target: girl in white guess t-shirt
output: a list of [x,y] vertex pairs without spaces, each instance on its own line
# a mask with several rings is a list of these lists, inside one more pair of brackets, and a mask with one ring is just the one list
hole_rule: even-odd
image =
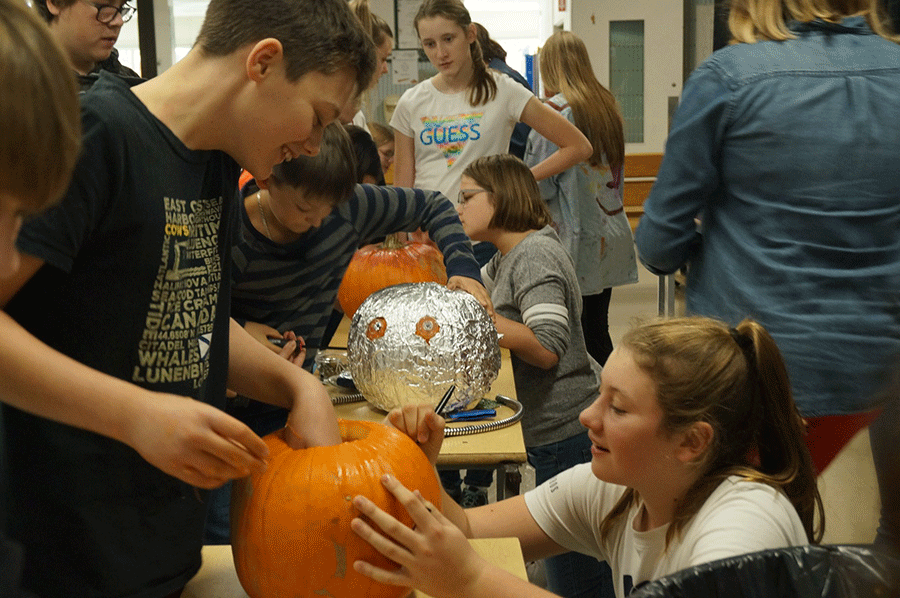
[[[747,319],[731,330],[719,321],[697,317],[649,322],[627,332],[603,369],[599,398],[580,414],[592,443],[592,461],[565,471],[525,495],[465,511],[449,500],[442,502],[443,513],[389,476],[382,482],[408,510],[416,526],[410,530],[362,496],[353,502],[370,523],[355,518],[352,529],[402,568],[388,571],[357,560],[355,570],[384,583],[418,588],[435,597],[537,597],[551,594],[503,571],[474,554],[466,537],[519,537],[526,561],[574,550],[609,562],[618,596],[623,597],[640,584],[692,566],[740,554],[820,541],[822,530],[822,508],[810,457],[803,441],[802,421],[794,404],[784,363],[772,338],[761,325]],[[442,440],[442,421],[428,408],[414,406],[391,414],[391,422],[416,440],[434,463]]]
[[395,185],[437,190],[453,200],[457,197],[462,170],[477,157],[507,152],[513,127],[520,120],[556,143],[560,150],[532,168],[537,181],[556,174],[588,158],[593,153],[589,141],[577,128],[549,107],[545,106],[527,89],[509,77],[486,67],[470,15],[461,0],[425,0],[415,17],[414,22],[422,47],[438,74],[406,91],[399,100],[390,123],[395,130]]

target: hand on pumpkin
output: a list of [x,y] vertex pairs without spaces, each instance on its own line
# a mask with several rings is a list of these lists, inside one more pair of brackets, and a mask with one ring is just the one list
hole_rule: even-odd
[[433,505],[416,492],[412,492],[391,475],[382,477],[383,486],[395,496],[411,516],[415,526],[411,529],[363,496],[355,496],[353,504],[372,524],[361,518],[353,518],[350,528],[388,559],[401,566],[395,570],[386,570],[359,559],[353,563],[354,570],[381,583],[416,588],[434,597],[465,596],[490,565],[475,553],[464,534]]
[[449,278],[446,287],[451,290],[460,290],[465,291],[472,295],[487,311],[493,318],[494,312],[493,305],[489,294],[483,285],[476,280],[467,277],[459,276],[454,276]]
[[301,368],[297,368],[296,380],[300,385],[295,391],[292,407],[289,412],[283,438],[292,449],[298,449],[319,446],[332,446],[341,444],[341,437],[330,395],[317,377]]
[[171,394],[154,393],[153,400],[147,402],[139,417],[128,418],[131,424],[126,432],[126,442],[150,463],[168,474],[194,486],[207,489],[215,488],[230,480],[246,476],[252,472],[261,472],[265,469],[268,449],[264,442],[246,425],[220,410],[199,401]]
[[388,414],[383,423],[391,425],[411,438],[422,450],[433,466],[435,465],[441,448],[444,437],[445,420],[434,412],[434,407],[429,404],[421,404],[417,405],[407,405],[394,409]]

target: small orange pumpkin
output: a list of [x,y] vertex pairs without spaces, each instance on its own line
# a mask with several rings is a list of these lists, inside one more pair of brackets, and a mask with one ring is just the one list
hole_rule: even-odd
[[383,568],[397,567],[350,530],[350,521],[359,514],[350,501],[356,495],[363,495],[407,525],[413,524],[402,505],[381,485],[380,477],[388,472],[409,488],[418,490],[435,505],[440,506],[440,487],[433,468],[424,454],[409,437],[391,427],[374,422],[338,420],[343,443],[337,446],[292,450],[284,441],[280,431],[263,438],[270,450],[269,463],[265,473],[252,475],[235,483],[232,498],[232,548],[236,570],[242,586],[251,598],[313,598],[317,596],[345,597],[398,598],[408,593],[408,589],[377,583],[353,570],[353,562],[362,559]]
[[394,235],[389,235],[382,244],[365,246],[357,250],[348,267],[338,291],[338,301],[347,318],[351,318],[362,303],[374,292],[395,284],[419,282],[434,282],[446,285],[447,276],[442,253],[432,245],[426,243],[401,241]]

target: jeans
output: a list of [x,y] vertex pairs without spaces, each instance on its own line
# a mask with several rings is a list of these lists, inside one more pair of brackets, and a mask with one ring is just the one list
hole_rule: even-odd
[[453,470],[441,470],[438,472],[441,483],[444,489],[450,497],[457,501],[461,496],[462,491],[461,482],[468,486],[476,486],[485,488],[489,488],[493,481],[494,471],[490,469],[469,469],[465,470],[465,477],[461,478],[460,470],[451,469]]
[[[207,513],[204,534],[204,545],[221,545],[230,544],[230,509],[232,482],[228,482],[222,486],[209,492]],[[244,418],[238,417],[260,436],[263,436],[284,428],[287,420],[288,410],[279,408]]]
[[[574,552],[570,552],[545,559],[545,565],[548,590],[564,598],[615,598],[611,569],[606,562],[598,561],[593,557]],[[527,449],[528,461],[536,469],[535,482],[538,486],[561,472],[574,466],[591,460],[590,443],[586,431],[557,443]]]

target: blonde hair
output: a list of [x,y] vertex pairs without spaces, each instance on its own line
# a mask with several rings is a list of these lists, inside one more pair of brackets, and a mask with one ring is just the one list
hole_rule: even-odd
[[349,5],[351,9],[365,29],[370,35],[376,47],[380,47],[389,39],[393,39],[394,35],[392,30],[388,23],[382,18],[372,12],[369,5],[369,0],[350,0]]
[[30,9],[20,0],[0,0],[0,78],[6,90],[0,95],[0,121],[2,128],[0,139],[0,190],[19,199],[29,208],[38,210],[59,199],[67,188],[78,156],[81,140],[80,112],[76,80],[65,54],[36,12]]
[[[804,430],[801,418],[794,403],[786,368],[775,341],[761,325],[751,320],[745,320],[732,330],[723,323],[709,318],[690,317],[678,319],[657,320],[638,326],[626,333],[621,342],[637,364],[655,383],[658,401],[663,414],[662,433],[671,434],[687,430],[694,422],[707,422],[714,430],[713,441],[697,464],[702,473],[680,502],[666,536],[667,545],[692,519],[715,489],[730,475],[765,483],[783,491],[795,507],[810,543],[821,541],[824,524],[824,514],[810,455],[803,440]],[[637,491],[629,489],[601,524],[601,535],[605,538],[617,522],[637,500]]]
[[593,153],[587,162],[594,167],[607,163],[615,174],[624,164],[625,145],[623,120],[615,98],[611,92],[598,81],[594,73],[586,46],[579,37],[569,31],[558,31],[549,37],[540,51],[540,69],[545,88],[564,95],[572,111],[576,127],[583,132],[593,146]]
[[[473,74],[472,79],[469,83],[468,101],[473,107],[485,104],[495,98],[497,93],[497,86],[487,67],[476,35],[474,40],[470,44],[470,54],[473,66]],[[453,22],[467,32],[472,25],[471,17],[461,0],[425,0],[420,7],[414,19],[414,25],[417,31],[419,22],[424,18],[442,17]]]
[[377,122],[372,121],[367,124],[372,137],[378,147],[390,142],[394,142],[394,137],[390,128]]
[[551,216],[544,202],[541,198],[538,185],[530,169],[517,157],[511,154],[500,154],[478,158],[464,169],[463,175],[469,177],[489,193],[490,201],[495,212],[488,227],[513,232],[521,232],[540,229],[552,222]]
[[819,19],[829,22],[838,22],[846,16],[863,15],[874,32],[885,38],[900,44],[900,37],[893,31],[890,21],[879,0],[731,0],[728,24],[732,36],[731,43],[752,43],[763,40],[780,41],[797,37],[788,29],[787,22],[791,20],[802,22],[808,22]]

